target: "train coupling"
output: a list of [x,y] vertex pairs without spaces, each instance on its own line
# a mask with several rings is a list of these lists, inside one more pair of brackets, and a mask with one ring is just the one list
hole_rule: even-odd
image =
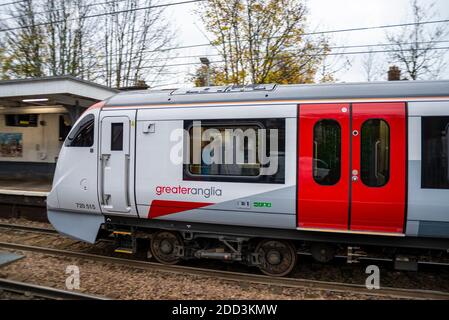
[[367,253],[361,250],[360,251],[360,247],[354,247],[348,246],[347,251],[347,263],[350,264],[358,263],[360,262],[359,259],[365,257],[367,257]]

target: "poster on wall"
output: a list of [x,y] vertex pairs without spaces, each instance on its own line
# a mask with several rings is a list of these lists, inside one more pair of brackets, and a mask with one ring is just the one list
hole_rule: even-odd
[[23,146],[22,133],[0,133],[0,157],[22,157],[23,155]]

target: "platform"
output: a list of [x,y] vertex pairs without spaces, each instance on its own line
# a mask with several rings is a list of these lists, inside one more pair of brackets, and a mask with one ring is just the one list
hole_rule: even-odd
[[51,189],[52,182],[48,179],[4,179],[0,179],[0,217],[7,218],[24,218],[36,221],[47,222],[46,205],[46,198]]
[[40,179],[32,180],[27,179],[26,181],[21,180],[17,179],[0,179],[0,195],[30,196],[31,197],[47,197],[47,196],[51,189],[52,182],[49,180]]

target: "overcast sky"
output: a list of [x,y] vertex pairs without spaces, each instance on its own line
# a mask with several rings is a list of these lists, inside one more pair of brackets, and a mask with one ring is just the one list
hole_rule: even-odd
[[[315,31],[342,29],[357,27],[373,26],[411,22],[412,18],[410,10],[410,0],[306,0],[309,11],[309,29]],[[187,45],[207,43],[207,39],[204,35],[204,29],[194,11],[195,5],[183,5],[167,8],[167,13],[172,19],[178,29],[179,45]],[[380,44],[385,42],[386,30],[378,30],[362,31],[329,35],[332,46],[351,45]],[[351,67],[347,70],[340,71],[337,75],[338,81],[344,82],[365,81],[366,78],[361,66],[362,56],[351,56]],[[449,0],[421,0],[423,4],[435,2],[438,14],[437,19],[449,19]],[[194,66],[172,68],[181,73],[176,77],[169,79],[167,83],[175,83],[189,85],[187,74],[193,72]],[[216,53],[210,48],[197,48],[193,49],[178,50],[178,54],[184,56]],[[176,59],[176,63],[193,62],[198,59]],[[449,78],[448,71],[441,75],[442,78]],[[357,47],[356,51],[365,50]],[[392,33],[395,29],[389,29]]]
[[[410,6],[410,0],[305,0],[309,11],[308,20],[308,31],[320,31],[364,27],[413,22]],[[208,43],[205,30],[201,23],[200,19],[195,13],[198,4],[187,4],[167,7],[165,13],[177,31],[177,45],[184,46]],[[331,46],[366,45],[385,44],[386,29],[340,33],[328,35]],[[190,79],[197,65],[171,67],[166,71],[172,75],[154,84],[160,87],[187,87],[192,86]],[[337,81],[344,82],[366,81],[366,76],[361,63],[365,55],[349,55],[350,63],[336,74]],[[199,63],[199,58],[184,58],[180,56],[197,56],[217,53],[212,47],[199,47],[179,50],[175,50],[169,55],[179,57],[170,60],[168,64]],[[421,0],[422,4],[435,3],[435,10],[438,14],[434,19],[449,19],[449,0]],[[388,67],[388,62],[384,60],[385,55],[377,54],[376,58],[381,69],[381,75],[377,80],[385,80]],[[335,67],[339,69],[344,65],[344,59],[336,60],[330,57],[331,63],[336,63]],[[449,79],[449,68],[448,66],[439,77]],[[162,3],[179,2],[183,0],[158,0]],[[345,49],[351,51],[366,51],[366,48]],[[6,7],[0,7],[0,15],[5,14]],[[13,0],[0,0],[0,3],[8,3]],[[210,60],[220,60],[220,57],[211,57]],[[396,29],[388,29],[389,32],[399,31]],[[449,42],[440,45],[449,47]],[[449,53],[446,53],[446,60],[449,61]],[[380,46],[375,50],[383,50]],[[426,27],[433,28],[432,24]],[[449,36],[445,40],[449,40]]]

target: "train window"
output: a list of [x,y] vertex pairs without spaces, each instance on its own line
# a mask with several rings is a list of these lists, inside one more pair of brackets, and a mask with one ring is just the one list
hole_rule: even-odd
[[449,189],[448,149],[449,145],[449,117],[422,117],[422,141],[421,184],[422,188],[433,189]]
[[361,133],[361,179],[364,184],[370,187],[381,187],[387,184],[389,180],[390,170],[390,128],[386,121],[379,119],[371,119],[364,122],[362,126]]
[[330,186],[337,184],[341,176],[341,128],[338,122],[331,120],[321,120],[315,124],[314,129],[313,173],[314,179],[319,185]]
[[122,151],[123,149],[123,123],[112,123],[111,126],[111,150],[114,151]]
[[285,119],[234,119],[232,120],[210,120],[184,121],[184,127],[187,136],[184,140],[186,153],[184,155],[184,180],[244,182],[265,183],[285,183]]
[[81,120],[73,130],[69,134],[66,141],[65,146],[70,147],[89,147],[93,146],[94,140],[94,117],[91,113]]

